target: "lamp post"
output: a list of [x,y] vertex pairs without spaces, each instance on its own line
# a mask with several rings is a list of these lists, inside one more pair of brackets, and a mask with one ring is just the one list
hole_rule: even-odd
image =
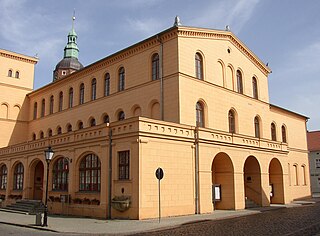
[[48,212],[48,208],[47,204],[48,200],[48,183],[49,171],[49,167],[50,161],[51,161],[54,154],[54,152],[51,147],[50,145],[44,152],[46,163],[47,161],[47,168],[46,177],[47,175],[46,181],[46,185],[45,202],[45,206],[44,217],[43,224],[42,226],[46,227],[48,226],[47,222]]

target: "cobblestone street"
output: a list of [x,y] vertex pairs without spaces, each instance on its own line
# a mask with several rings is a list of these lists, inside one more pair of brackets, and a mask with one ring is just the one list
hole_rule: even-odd
[[276,210],[263,212],[259,214],[245,216],[231,219],[227,219],[215,221],[208,220],[206,221],[185,224],[179,227],[164,230],[160,231],[136,234],[134,235],[150,235],[154,236],[159,235],[202,235],[256,235],[292,235],[297,236],[304,235],[320,235],[320,202],[312,205],[306,205],[299,207],[291,208],[287,208]]

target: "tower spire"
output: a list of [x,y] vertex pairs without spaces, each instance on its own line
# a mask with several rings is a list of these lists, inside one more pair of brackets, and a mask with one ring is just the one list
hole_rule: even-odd
[[73,12],[72,23],[72,30],[74,30],[74,22],[76,18],[75,15],[75,8]]

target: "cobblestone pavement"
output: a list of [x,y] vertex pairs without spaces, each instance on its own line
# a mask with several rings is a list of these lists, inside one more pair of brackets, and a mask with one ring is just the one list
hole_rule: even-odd
[[213,220],[208,220],[201,222],[188,223],[177,227],[159,231],[150,232],[135,234],[134,235],[144,236],[145,235],[151,236],[176,235],[217,235],[221,236],[226,235],[252,235],[256,236],[261,235],[286,235],[295,236],[320,235],[320,202],[312,205],[305,205],[293,208],[285,208],[277,210],[263,212],[259,214],[244,216],[236,218],[212,221]]

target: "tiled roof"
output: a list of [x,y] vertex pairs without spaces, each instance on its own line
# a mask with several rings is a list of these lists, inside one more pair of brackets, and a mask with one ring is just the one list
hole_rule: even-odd
[[320,151],[320,131],[310,131],[312,132],[307,132],[307,136],[308,148],[309,151]]

